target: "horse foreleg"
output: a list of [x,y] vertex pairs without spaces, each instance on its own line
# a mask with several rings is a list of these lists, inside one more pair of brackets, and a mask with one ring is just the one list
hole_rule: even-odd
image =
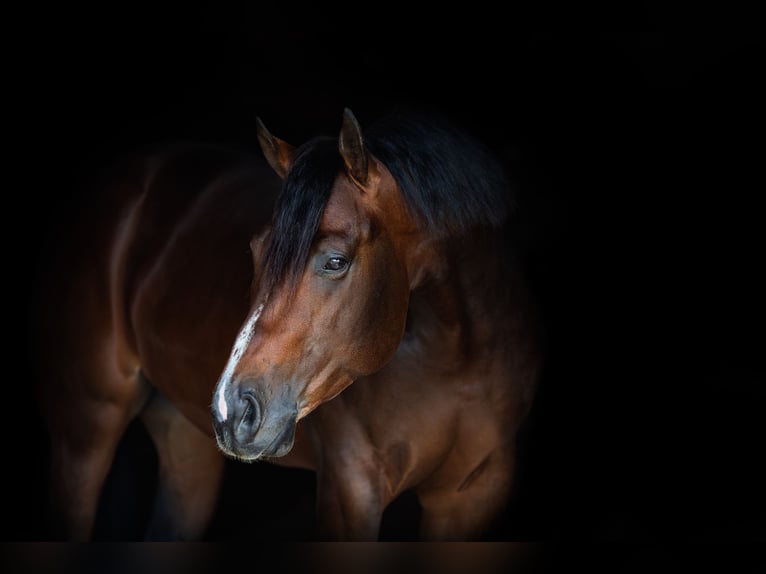
[[213,440],[198,429],[158,392],[140,416],[152,438],[157,450],[159,466],[158,490],[150,524],[146,533],[146,540],[198,540],[202,538],[214,514],[224,470],[224,458]]
[[368,472],[361,472],[356,468],[323,465],[317,476],[317,503],[318,533],[320,540],[331,541],[374,541],[378,539],[383,510],[386,502],[381,485],[380,473]]
[[486,535],[499,515],[504,511],[509,498],[513,472],[512,457],[495,454],[483,462],[459,481],[439,484],[439,487],[429,486],[420,487],[417,492],[422,509],[420,536],[422,540],[445,541],[468,541],[479,540]]

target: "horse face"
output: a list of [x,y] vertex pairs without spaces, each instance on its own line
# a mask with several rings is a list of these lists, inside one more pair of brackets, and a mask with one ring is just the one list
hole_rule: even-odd
[[[372,157],[365,157],[364,178],[359,178],[360,171],[348,168],[337,176],[324,209],[305,267],[294,283],[256,291],[252,309],[237,338],[230,359],[216,388],[212,408],[215,431],[220,448],[229,455],[246,460],[284,455],[291,449],[297,421],[339,393],[357,378],[380,369],[396,351],[404,333],[410,288],[405,252],[410,220],[392,177],[383,166]],[[261,241],[254,241],[254,259],[258,267]]]

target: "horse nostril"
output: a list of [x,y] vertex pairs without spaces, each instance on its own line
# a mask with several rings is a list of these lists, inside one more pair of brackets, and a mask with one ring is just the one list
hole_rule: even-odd
[[261,409],[257,400],[251,391],[244,391],[241,396],[241,402],[242,412],[236,431],[238,436],[245,439],[252,437],[259,428],[261,416]]

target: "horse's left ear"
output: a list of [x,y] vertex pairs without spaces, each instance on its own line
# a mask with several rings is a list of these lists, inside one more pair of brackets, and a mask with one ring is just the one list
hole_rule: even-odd
[[277,173],[284,180],[294,159],[295,151],[293,146],[286,142],[272,135],[266,128],[261,119],[256,117],[256,128],[258,141],[269,164]]
[[350,174],[360,185],[364,186],[367,182],[368,178],[369,160],[367,152],[365,148],[359,124],[350,109],[345,107],[339,141],[339,151]]

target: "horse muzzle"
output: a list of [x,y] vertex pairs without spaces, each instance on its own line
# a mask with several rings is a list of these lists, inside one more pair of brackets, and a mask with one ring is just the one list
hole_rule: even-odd
[[283,393],[281,397],[274,397],[266,386],[246,379],[239,384],[232,385],[224,397],[226,402],[225,419],[220,408],[214,405],[212,412],[213,425],[218,446],[226,455],[242,460],[249,461],[283,456],[291,450],[294,442],[297,417],[297,408],[295,402],[288,399],[287,394]]

